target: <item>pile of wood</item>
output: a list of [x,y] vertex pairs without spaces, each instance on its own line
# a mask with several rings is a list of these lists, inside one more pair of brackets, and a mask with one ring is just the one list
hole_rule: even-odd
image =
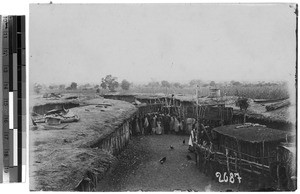
[[279,102],[271,104],[266,106],[266,111],[271,111],[279,109],[290,105],[290,101],[288,99],[280,102]]

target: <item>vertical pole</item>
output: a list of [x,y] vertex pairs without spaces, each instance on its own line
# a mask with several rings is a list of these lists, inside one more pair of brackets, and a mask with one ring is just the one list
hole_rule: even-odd
[[199,125],[198,120],[199,120],[198,115],[199,117],[198,112],[198,108],[199,104],[198,97],[198,84],[196,87],[196,105],[197,103],[196,110],[196,117],[197,125]]

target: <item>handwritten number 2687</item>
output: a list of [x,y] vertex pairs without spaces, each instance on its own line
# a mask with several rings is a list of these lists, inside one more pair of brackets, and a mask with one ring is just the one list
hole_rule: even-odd
[[229,173],[229,178],[226,171],[225,173],[224,171],[223,177],[222,174],[220,172],[216,172],[215,174],[217,178],[218,178],[220,183],[224,182],[228,182],[228,181],[233,184],[235,182],[235,178],[237,178],[238,182],[241,183],[241,179],[242,179],[239,174],[240,173]]

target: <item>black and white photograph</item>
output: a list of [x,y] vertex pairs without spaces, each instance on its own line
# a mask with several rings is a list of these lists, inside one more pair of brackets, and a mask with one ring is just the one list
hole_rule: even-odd
[[297,105],[298,3],[223,3],[103,4],[62,4],[51,2],[29,4],[29,88],[29,191],[42,191],[141,192],[152,191],[156,192],[193,191],[199,192],[297,191]]

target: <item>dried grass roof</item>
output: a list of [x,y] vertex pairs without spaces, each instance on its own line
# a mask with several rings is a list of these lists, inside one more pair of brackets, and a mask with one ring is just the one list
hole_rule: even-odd
[[[296,106],[294,105],[287,106],[276,110],[271,111],[267,111],[265,107],[269,103],[264,104],[252,102],[250,102],[250,105],[248,109],[247,110],[247,117],[251,118],[260,119],[267,121],[275,122],[290,123],[295,123],[296,120],[295,115]],[[241,115],[244,113],[240,111],[239,108],[233,105],[231,107],[235,108],[234,109],[234,114],[238,115],[240,114]]]
[[[62,191],[73,190],[86,173],[86,171],[91,171],[102,176],[115,161],[115,158],[110,154],[100,149],[90,148],[107,136],[112,133],[136,112],[136,107],[129,103],[121,101],[100,98],[85,101],[85,106],[77,107],[69,110],[80,117],[80,121],[75,123],[70,123],[66,129],[62,130],[43,130],[40,128],[35,131],[30,131],[30,175],[31,179],[30,190],[49,190]],[[96,107],[97,104],[112,104],[106,107]]]
[[219,127],[213,129],[213,131],[225,136],[240,140],[254,143],[255,142],[270,142],[274,141],[285,140],[287,135],[288,136],[290,135],[288,132],[280,130],[273,129],[261,126],[253,126],[249,127],[235,128],[242,125],[241,124],[237,124],[235,125],[227,125]]

